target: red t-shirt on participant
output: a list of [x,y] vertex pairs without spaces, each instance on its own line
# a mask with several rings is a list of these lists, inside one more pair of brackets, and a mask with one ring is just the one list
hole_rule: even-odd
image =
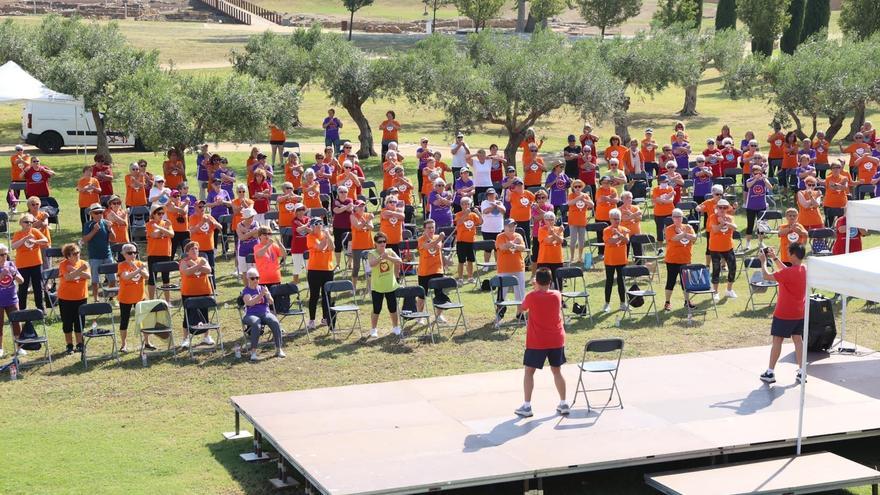
[[785,320],[800,320],[804,318],[804,312],[806,284],[806,267],[803,265],[788,267],[773,274],[774,278],[779,283],[778,292],[778,300],[774,313],[774,317]]
[[561,314],[561,308],[562,300],[560,292],[553,290],[546,291],[533,291],[527,294],[522,303],[523,310],[530,311],[527,326],[526,349],[553,349],[563,347],[565,343],[565,334]]

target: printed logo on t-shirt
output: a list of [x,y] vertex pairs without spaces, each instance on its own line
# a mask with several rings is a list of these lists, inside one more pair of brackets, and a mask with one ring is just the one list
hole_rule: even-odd
[[537,171],[539,167],[540,166],[536,163],[533,163],[530,167],[531,170],[533,171]]
[[386,126],[386,130],[389,131],[389,132],[394,130],[394,127],[390,125],[388,126]]
[[856,154],[860,156],[864,155],[865,151],[865,149],[863,148],[859,148],[855,150]]
[[41,182],[41,181],[43,177],[42,173],[38,172],[36,172],[31,175],[33,183],[34,182]]
[[[140,281],[142,276],[140,272],[139,271],[132,277],[131,281],[134,282],[138,282]],[[132,272],[127,272],[130,273]]]
[[822,153],[825,151],[824,147],[821,147],[821,146],[817,148],[817,152]]
[[752,193],[755,195],[763,195],[764,193],[764,189],[763,185],[754,185],[752,189]]
[[284,204],[286,205],[284,206],[287,211],[294,211],[296,206],[294,203],[290,202]]
[[474,227],[474,222],[470,220],[466,220],[464,223],[464,227],[469,230],[472,230]]
[[579,209],[584,209],[585,207],[585,202],[583,201],[577,201],[575,204],[576,208]]
[[353,182],[349,179],[350,180],[346,180],[343,185],[347,188],[351,188],[353,184]]
[[388,272],[390,269],[390,263],[385,260],[381,260],[379,264],[379,271],[382,273]]
[[521,197],[520,200],[520,204],[523,206],[528,206],[529,202],[529,199],[526,197]]
[[292,171],[291,174],[294,177],[299,177],[300,175],[301,174],[297,171]]
[[864,164],[864,168],[869,171],[873,169],[874,164],[871,162],[867,162]]
[[688,245],[690,241],[689,239],[685,237],[686,238],[682,238],[679,240],[680,244],[684,245]]
[[799,234],[798,234],[795,232],[791,232],[787,235],[787,239],[791,242],[797,242],[799,239]]
[[401,185],[397,188],[402,192],[406,192],[408,188],[407,187],[406,185]]
[[617,158],[619,154],[619,152],[615,150],[616,151],[611,151],[610,155],[614,158]]
[[725,155],[726,160],[729,161],[733,161],[734,159],[734,155],[729,153],[730,154]]
[[313,197],[316,196],[316,192],[314,191],[310,191],[308,192],[309,196]]
[[720,232],[725,233],[728,231],[728,227],[726,226],[724,226],[720,228]]
[[207,233],[209,231],[210,227],[209,223],[208,222],[204,222],[200,225],[200,229],[203,233]]
[[24,241],[24,245],[27,249],[31,249],[34,247],[35,243],[29,239]]
[[388,220],[391,225],[395,225],[398,223],[398,219],[394,217],[392,217],[388,219]]
[[777,146],[781,146],[783,141],[778,139],[774,141],[774,144]]
[[0,288],[5,289],[14,286],[14,277],[9,273],[4,272],[0,280]]

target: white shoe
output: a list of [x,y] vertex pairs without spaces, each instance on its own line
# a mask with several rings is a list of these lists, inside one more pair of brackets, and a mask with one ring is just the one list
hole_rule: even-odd
[[731,299],[735,299],[738,297],[736,293],[732,290],[728,290],[726,293],[726,297]]
[[627,303],[622,303],[620,307],[620,311],[622,312],[626,312],[628,310],[629,306]]
[[370,333],[369,336],[369,337],[376,338],[378,337],[378,330],[375,328],[373,328]]
[[201,343],[204,345],[215,345],[215,343],[213,339],[208,335],[206,335],[202,341]]
[[185,338],[181,343],[179,347],[182,349],[189,348],[191,343],[190,340],[190,338]]
[[5,356],[5,352],[3,348],[0,348],[0,358],[4,357]]
[[392,329],[392,333],[397,336],[400,336],[402,333],[402,331],[400,327],[393,327]]
[[428,320],[425,318],[421,318],[418,320],[418,324],[424,326],[428,324]]
[[310,320],[307,324],[307,328],[310,330],[314,330],[316,328],[314,320]]
[[714,293],[712,296],[713,301],[718,302],[720,299],[720,297],[718,293]]
[[611,308],[610,303],[606,303],[603,308],[603,312],[605,313],[609,313],[611,312]]
[[276,350],[275,357],[280,358],[285,358],[286,356],[286,355],[281,348],[280,350],[280,348]]
[[16,352],[17,355],[20,356],[25,356],[28,354],[26,350],[22,348],[19,348]]
[[448,320],[442,314],[437,316],[437,320],[442,323],[445,324],[449,323],[448,322]]
[[250,361],[258,361],[258,356],[256,351],[252,351],[250,355]]

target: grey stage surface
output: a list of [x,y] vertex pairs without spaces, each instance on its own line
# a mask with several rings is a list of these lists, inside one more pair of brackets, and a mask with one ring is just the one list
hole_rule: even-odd
[[[793,445],[796,436],[799,390],[794,382],[795,368],[793,355],[785,355],[776,369],[778,384],[765,386],[757,378],[766,365],[768,346],[623,360],[618,381],[626,408],[587,413],[582,397],[567,419],[555,414],[557,399],[549,369],[538,372],[532,403],[535,417],[519,420],[512,412],[522,402],[522,370],[516,370],[232,397],[232,404],[318,491],[328,494],[411,493],[516,480]],[[806,444],[880,434],[880,354],[863,356],[811,355],[805,417]],[[563,368],[571,398],[577,379],[577,367],[568,364]],[[611,383],[597,376],[588,378],[591,388]],[[598,402],[602,393],[591,394]]]

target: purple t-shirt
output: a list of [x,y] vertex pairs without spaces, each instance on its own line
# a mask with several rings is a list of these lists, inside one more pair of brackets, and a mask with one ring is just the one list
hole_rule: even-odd
[[323,173],[328,175],[333,173],[333,167],[326,164],[321,163],[315,164],[312,168],[315,172],[317,181],[319,185],[321,195],[322,194],[331,194],[331,187],[330,182],[328,177],[320,178],[317,175],[319,171],[323,171]]
[[322,125],[327,125],[325,132],[325,138],[329,139],[334,141],[339,140],[339,130],[342,126],[341,122],[338,118],[334,117],[332,119],[328,116],[323,120]]
[[455,195],[453,201],[454,204],[458,206],[460,205],[461,196],[457,193],[460,189],[465,188],[472,187],[474,184],[473,180],[469,179],[466,181],[464,181],[460,178],[455,180],[454,185]]
[[798,177],[798,190],[805,190],[805,184],[804,179],[799,176],[802,174],[811,171],[815,172],[815,167],[809,163],[808,165],[803,167],[799,165],[796,169],[796,173]]
[[6,261],[4,265],[0,269],[0,293],[0,308],[18,305],[17,289],[15,279],[19,273],[14,263],[10,261]]
[[[334,214],[332,222],[333,228],[338,229],[351,230],[351,217],[350,213],[345,212],[341,214]],[[335,209],[352,203],[353,202],[349,197],[341,201],[337,198],[334,198],[332,206]]]
[[[671,145],[678,169],[686,169],[689,165],[689,156],[687,150],[689,143],[685,141],[681,143],[675,142]],[[684,149],[681,154],[677,154],[676,151],[680,148]]]
[[[225,190],[221,188],[219,191],[211,190],[208,193],[206,201],[208,203],[212,203],[218,200],[225,201],[231,201],[229,193]],[[230,214],[229,207],[222,205],[220,206],[215,206],[211,207],[211,216],[215,218],[219,218],[224,215]]]
[[[250,306],[246,306],[245,313],[246,316],[254,315],[255,316],[264,316],[268,311],[268,303],[264,297],[262,302]],[[242,296],[259,296],[263,288],[259,287],[253,289],[249,287],[245,287],[242,291]]]
[[[238,256],[245,257],[249,254],[253,254],[255,246],[258,242],[258,238],[254,237],[246,240],[240,240],[238,250]],[[254,223],[254,228],[258,227],[255,221]]]
[[214,172],[214,181],[220,181],[222,173],[233,179],[233,181],[226,183],[221,182],[221,189],[227,192],[230,199],[233,195],[234,180],[236,176],[235,172],[228,168],[224,169],[219,169]]
[[691,176],[694,182],[693,189],[693,196],[698,202],[706,197],[704,196],[711,192],[712,182],[711,173],[701,177],[697,175],[702,169],[699,167],[694,167],[691,171]]
[[193,216],[195,211],[195,207],[198,200],[194,195],[189,194],[181,197],[181,201],[187,205],[187,216]]
[[200,154],[197,158],[197,180],[201,182],[206,182],[208,179],[208,174],[207,169],[204,165],[205,155]]
[[[424,158],[419,158],[419,162],[418,169],[420,173],[423,170],[426,165],[427,161],[427,156],[423,159]],[[421,157],[423,152],[426,150],[420,146],[418,149],[417,147],[416,155]]]
[[444,227],[452,225],[452,214],[450,206],[439,206],[433,203],[438,197],[442,197],[446,199],[450,199],[450,193],[446,191],[442,192],[439,196],[436,191],[432,191],[429,196],[429,202],[431,205],[430,218],[434,220],[437,228]]
[[749,148],[749,141],[751,140],[746,139],[742,139],[740,145],[740,149],[743,153],[744,152]]
[[546,186],[549,190],[550,203],[555,207],[565,205],[567,202],[567,191],[571,184],[571,179],[564,173],[557,175],[551,171],[546,180]]
[[767,189],[767,183],[764,178],[753,183],[751,187],[748,188],[746,208],[750,210],[765,210],[767,207],[766,195]]

